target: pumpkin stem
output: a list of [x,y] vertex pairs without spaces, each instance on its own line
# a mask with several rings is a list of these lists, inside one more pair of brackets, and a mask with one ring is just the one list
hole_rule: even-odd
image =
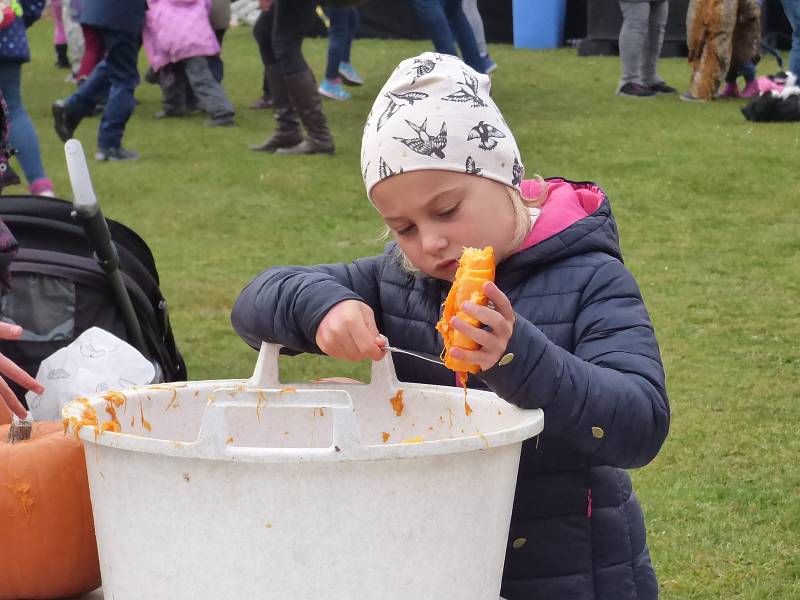
[[11,444],[22,441],[29,440],[32,434],[33,420],[23,419],[25,420],[16,420],[11,423],[8,434],[7,442]]

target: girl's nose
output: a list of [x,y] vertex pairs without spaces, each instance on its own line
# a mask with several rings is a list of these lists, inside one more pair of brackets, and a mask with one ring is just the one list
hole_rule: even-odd
[[422,234],[422,248],[425,253],[434,256],[439,255],[447,246],[447,239],[436,231],[430,231]]

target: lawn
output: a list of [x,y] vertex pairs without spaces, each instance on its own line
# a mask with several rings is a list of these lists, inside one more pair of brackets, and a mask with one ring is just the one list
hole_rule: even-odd
[[[661,344],[673,414],[671,434],[656,461],[633,475],[648,519],[651,550],[665,599],[800,598],[800,426],[800,177],[800,124],[755,125],[743,120],[737,100],[693,105],[668,96],[646,101],[613,96],[620,65],[615,57],[577,57],[574,50],[529,52],[498,44],[490,49],[500,67],[493,76],[493,93],[519,144],[529,173],[600,182],[612,199],[626,262],[641,286]],[[248,152],[246,144],[261,141],[272,131],[271,113],[245,108],[260,92],[261,68],[249,27],[230,30],[225,40],[226,88],[238,111],[235,128],[206,129],[201,116],[163,122],[152,117],[160,108],[159,88],[143,83],[136,92],[140,103],[126,130],[125,144],[143,154],[138,163],[90,164],[97,194],[107,215],[134,228],[153,249],[178,343],[186,358],[191,379],[240,377],[250,373],[256,356],[234,333],[229,322],[230,308],[242,286],[267,265],[345,261],[380,251],[381,223],[366,200],[358,167],[362,124],[380,86],[399,60],[429,48],[426,42],[358,40],[352,58],[368,83],[349,102],[324,104],[338,150],[335,156],[285,157]],[[51,128],[50,103],[73,89],[53,66],[52,27],[46,20],[30,29],[34,58],[23,70],[26,104],[40,136],[46,167],[62,197],[71,198],[61,144]],[[337,374],[363,375],[366,366],[305,357],[284,361],[285,380]],[[689,69],[682,58],[661,62],[661,75],[684,91]],[[304,51],[318,77],[324,70],[326,41],[308,40]],[[76,135],[94,153],[97,118],[83,123]],[[764,74],[777,69],[769,57],[759,67]]]

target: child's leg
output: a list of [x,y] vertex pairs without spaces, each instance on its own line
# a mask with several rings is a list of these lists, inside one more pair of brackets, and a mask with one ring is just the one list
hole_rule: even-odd
[[56,52],[57,59],[56,66],[63,68],[69,68],[69,61],[67,55],[67,40],[64,28],[62,6],[62,0],[52,0],[52,12],[54,20],[54,45]]
[[0,67],[0,88],[7,104],[9,115],[9,145],[17,151],[16,155],[29,184],[40,183],[47,180],[42,163],[38,138],[30,118],[23,106],[20,87],[21,63],[9,62],[1,62]]
[[345,43],[343,49],[341,62],[350,64],[351,56],[350,58],[351,49],[359,24],[359,18],[357,9],[353,7],[349,7],[347,10]]
[[162,104],[163,112],[156,116],[179,116],[184,114],[187,109],[186,87],[187,80],[182,63],[174,63],[163,66],[158,72],[159,82],[162,92]]
[[86,25],[81,26],[84,42],[84,51],[76,77],[80,81],[88,77],[98,63],[102,60],[104,51],[102,38],[94,27]]
[[235,112],[233,107],[226,95],[222,86],[214,79],[208,66],[207,57],[201,56],[187,59],[182,62],[186,76],[193,91],[199,100],[201,105],[210,116],[215,119],[232,116]]
[[348,35],[349,29],[348,8],[332,6],[325,7],[330,21],[326,71],[324,77],[330,81],[336,80],[339,76],[339,66],[340,62],[347,62],[344,58],[346,51],[349,51]]
[[217,82],[221,84],[224,77],[224,64],[221,56],[223,40],[227,29],[214,30],[216,37],[220,45],[220,54],[213,56],[207,58],[212,75]]
[[648,47],[650,3],[644,2],[632,2],[620,0],[620,7],[622,11],[623,19],[619,37],[619,50],[622,72],[618,86],[618,90],[628,83],[644,85],[642,74],[642,63]]
[[662,49],[668,15],[669,3],[667,0],[662,0],[657,2],[650,2],[650,8],[647,51],[642,64],[642,84],[649,87],[665,82],[657,73],[657,63]]

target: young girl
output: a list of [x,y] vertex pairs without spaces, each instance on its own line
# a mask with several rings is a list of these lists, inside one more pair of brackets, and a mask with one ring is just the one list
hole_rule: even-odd
[[[497,258],[496,281],[483,287],[495,309],[465,303],[461,309],[485,325],[478,329],[455,317],[450,324],[481,345],[477,351],[452,352],[483,369],[467,383],[488,389],[521,408],[542,408],[546,425],[540,438],[523,444],[501,594],[508,600],[539,598],[616,600],[657,598],[658,589],[646,542],[642,511],[624,469],[643,466],[655,457],[668,433],[669,413],[664,374],[653,329],[635,280],[622,264],[616,226],[606,194],[596,185],[559,179],[522,181],[523,169],[514,137],[489,94],[490,81],[452,56],[427,53],[399,64],[379,94],[366,124],[362,144],[362,170],[368,196],[395,238],[382,255],[345,264],[272,268],[262,273],[239,295],[231,319],[239,335],[256,348],[262,340],[281,343],[293,351],[324,353],[349,360],[382,359],[385,334],[391,344],[435,356],[442,351],[442,340],[434,328],[463,248],[493,246]],[[440,366],[401,355],[392,356],[400,380],[455,386],[454,373]]]

